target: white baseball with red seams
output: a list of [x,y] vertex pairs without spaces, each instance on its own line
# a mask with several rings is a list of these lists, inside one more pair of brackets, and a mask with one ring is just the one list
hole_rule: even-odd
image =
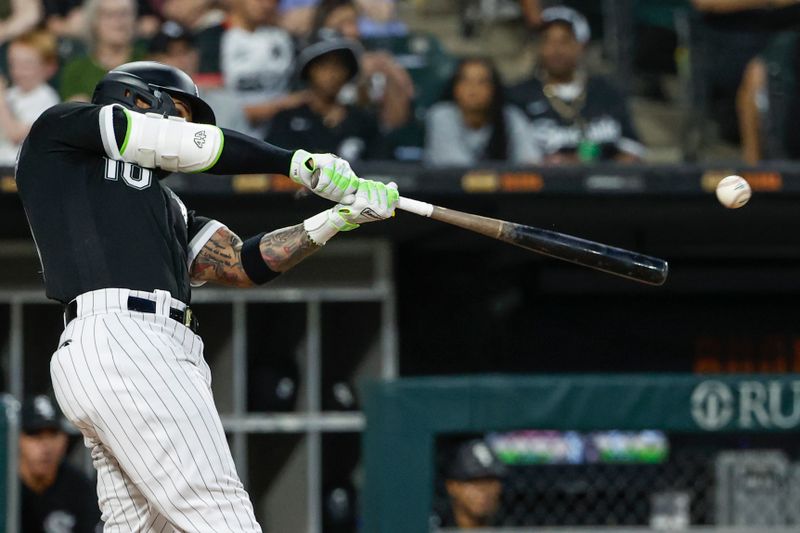
[[751,189],[749,184],[742,176],[732,175],[724,178],[719,182],[716,188],[716,194],[717,198],[722,205],[728,208],[735,209],[744,206],[749,200],[751,196]]

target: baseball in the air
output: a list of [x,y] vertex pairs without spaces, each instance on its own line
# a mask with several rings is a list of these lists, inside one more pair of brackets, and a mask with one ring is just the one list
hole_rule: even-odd
[[751,189],[749,184],[742,176],[732,175],[724,178],[719,182],[716,188],[716,194],[717,198],[722,205],[728,208],[735,209],[744,206],[749,200],[751,196]]

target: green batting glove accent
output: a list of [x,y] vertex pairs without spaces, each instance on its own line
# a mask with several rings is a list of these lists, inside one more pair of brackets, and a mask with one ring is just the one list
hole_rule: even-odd
[[386,187],[387,193],[387,198],[388,202],[390,205],[396,203],[399,199],[399,192],[396,188]]
[[361,226],[358,224],[352,223],[348,221],[345,217],[345,215],[352,215],[351,211],[345,207],[340,207],[335,213],[344,221],[344,225],[340,226],[337,224],[339,231],[350,231]]
[[[323,169],[323,171],[331,183],[341,190],[347,190],[352,185],[358,185],[358,178],[355,176],[346,176],[330,168]],[[318,192],[325,192],[324,188]]]
[[322,188],[317,192],[326,192],[331,185],[340,189],[344,189],[344,187],[340,187],[339,183],[341,175],[337,173],[331,168],[325,168],[321,170],[328,179],[328,183]]

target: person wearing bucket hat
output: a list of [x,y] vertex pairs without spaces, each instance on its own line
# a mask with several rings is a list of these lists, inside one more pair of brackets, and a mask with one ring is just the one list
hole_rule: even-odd
[[450,507],[433,520],[438,522],[438,527],[448,527],[464,529],[487,527],[492,525],[499,507],[502,490],[502,480],[507,476],[507,469],[490,447],[483,439],[472,439],[458,445],[444,469],[445,489],[448,496]]
[[272,122],[267,142],[288,147],[303,146],[310,150],[334,153],[348,160],[370,159],[380,156],[380,135],[378,121],[375,115],[356,106],[343,104],[339,100],[339,94],[343,87],[359,74],[359,61],[362,50],[360,44],[329,30],[321,30],[307,47],[303,49],[297,57],[295,74],[298,82],[306,86],[309,93],[309,103],[279,113]]
[[92,482],[81,472],[64,462],[68,438],[61,424],[61,414],[53,401],[46,394],[25,398],[21,411],[21,430],[19,440],[19,469],[21,505],[21,531],[28,533],[40,533],[56,531],[68,531],[74,533],[92,533],[101,519],[96,496]]
[[585,162],[600,160],[635,161],[644,156],[645,149],[639,140],[629,113],[626,96],[608,81],[598,76],[589,76],[581,66],[586,47],[591,37],[589,25],[585,17],[574,9],[562,5],[542,10],[536,75],[509,90],[509,100],[524,110],[531,120],[531,140],[544,149],[545,161],[555,164]]

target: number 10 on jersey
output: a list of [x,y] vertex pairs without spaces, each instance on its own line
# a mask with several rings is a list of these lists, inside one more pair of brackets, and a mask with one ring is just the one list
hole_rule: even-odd
[[105,158],[105,168],[106,166],[105,178],[110,181],[117,181],[121,178],[128,186],[138,190],[142,190],[147,188],[152,184],[153,172],[149,169],[143,168],[137,165],[122,161],[117,161]]

